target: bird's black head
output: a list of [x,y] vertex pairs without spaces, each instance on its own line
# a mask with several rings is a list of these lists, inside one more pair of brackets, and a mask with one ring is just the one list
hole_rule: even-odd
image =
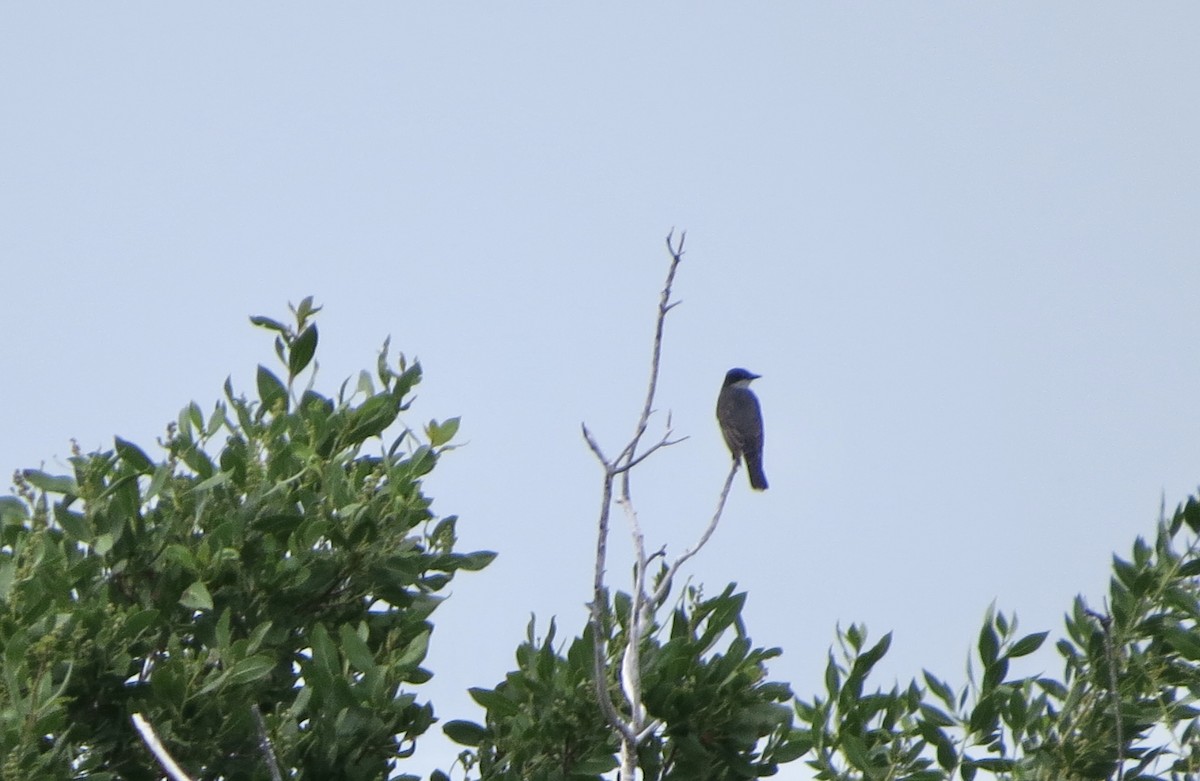
[[728,371],[725,377],[724,386],[730,386],[740,382],[747,382],[758,378],[761,376],[753,373],[743,368],[735,368]]

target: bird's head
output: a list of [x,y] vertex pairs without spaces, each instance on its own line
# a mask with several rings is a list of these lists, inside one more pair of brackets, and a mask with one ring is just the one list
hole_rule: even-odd
[[743,368],[735,368],[728,371],[725,377],[724,386],[727,387],[738,385],[745,386],[751,381],[762,376],[753,373]]

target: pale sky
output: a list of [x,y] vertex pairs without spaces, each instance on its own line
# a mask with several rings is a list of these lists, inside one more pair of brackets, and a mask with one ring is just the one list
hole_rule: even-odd
[[[723,372],[736,365],[755,370],[766,423],[767,493],[752,494],[740,476],[719,531],[686,571],[712,594],[733,580],[750,593],[746,619],[754,643],[785,649],[770,671],[806,699],[822,688],[820,673],[837,624],[866,622],[872,637],[896,633],[875,683],[886,688],[930,669],[957,685],[988,604],[1019,614],[1024,630],[1062,632],[1062,615],[1078,592],[1100,603],[1111,561],[1196,488],[1200,473],[1200,261],[1200,7],[1192,3],[892,3],[278,4],[8,3],[0,11],[0,325],[7,338],[0,419],[0,468],[64,471],[72,437],[86,449],[111,448],[113,434],[148,445],[191,399],[210,409],[226,376],[250,393],[255,364],[272,360],[269,335],[248,325],[249,314],[278,315],[310,293],[322,306],[319,386],[327,392],[373,362],[382,339],[422,361],[426,374],[407,424],[462,415],[461,443],[426,483],[437,513],[460,515],[461,548],[500,551],[492,568],[459,577],[435,619],[430,683],[420,691],[443,720],[482,717],[465,690],[501,681],[532,613],[568,637],[582,630],[589,591],[601,473],[578,433],[584,420],[611,452],[631,434],[640,407],[668,229],[687,230],[687,254],[668,326],[658,407],[689,440],[652,458],[634,484],[648,545],[679,552],[703,530],[728,463],[712,413]],[[434,728],[402,771],[447,770],[458,750]],[[1052,650],[1013,672],[1062,671]],[[627,537],[617,534],[611,573],[627,573]],[[785,781],[810,777],[799,761],[777,776]]]

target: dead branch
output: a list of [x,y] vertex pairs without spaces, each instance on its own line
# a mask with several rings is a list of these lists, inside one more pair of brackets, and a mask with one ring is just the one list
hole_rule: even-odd
[[[647,589],[646,573],[652,560],[665,555],[665,548],[647,556],[644,536],[632,498],[630,474],[633,468],[659,450],[683,441],[686,437],[674,439],[669,414],[664,433],[658,441],[639,452],[654,406],[660,370],[666,315],[680,302],[671,300],[674,279],[682,259],[686,233],[681,233],[676,243],[673,229],[665,240],[671,260],[658,305],[647,393],[633,435],[618,455],[610,461],[586,424],[581,427],[584,439],[605,471],[599,518],[592,600],[589,604],[593,641],[595,686],[600,707],[606,719],[621,738],[621,781],[635,781],[638,745],[659,726],[657,720],[648,719],[643,706],[640,677],[642,640],[653,626],[655,612],[665,599],[672,579],[681,566],[704,546],[713,534],[721,516],[738,464],[734,462],[719,499],[716,511],[697,543],[683,552],[666,570],[666,575],[657,582],[652,598]],[[631,611],[625,631],[625,644],[619,675],[619,683],[627,705],[627,714],[618,709],[609,690],[607,665],[608,652],[605,626],[608,608],[608,591],[604,580],[613,500],[620,505],[628,520],[635,556],[634,580]]]
[[253,704],[251,708],[255,721],[259,742],[259,747],[269,771],[273,781],[282,781],[282,775],[267,731],[265,722],[258,704]]
[[190,777],[180,768],[164,747],[151,726],[140,713],[133,713],[130,718],[141,736],[143,741],[167,774],[174,781],[193,781]]

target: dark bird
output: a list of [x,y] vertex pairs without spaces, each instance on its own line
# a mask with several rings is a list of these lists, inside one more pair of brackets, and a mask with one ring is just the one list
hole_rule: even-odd
[[750,382],[760,377],[742,368],[728,370],[718,398],[716,413],[721,431],[735,461],[740,458],[744,459],[751,487],[756,490],[765,490],[769,486],[762,467],[763,435],[763,423],[758,399],[749,387]]

